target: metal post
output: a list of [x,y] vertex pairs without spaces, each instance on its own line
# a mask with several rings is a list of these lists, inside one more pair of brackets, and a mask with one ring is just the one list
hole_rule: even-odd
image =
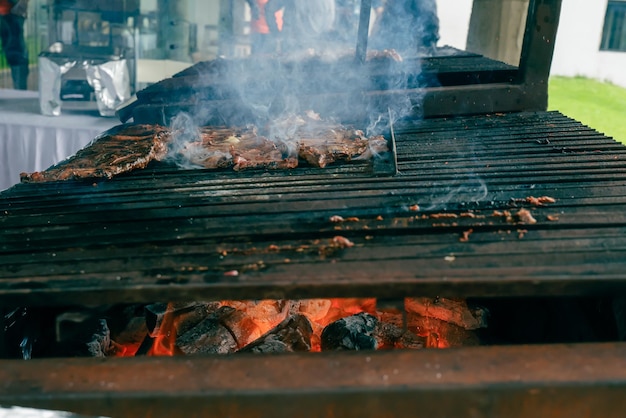
[[365,62],[366,58],[367,47],[369,30],[371,7],[371,0],[361,0],[361,5],[359,17],[359,23],[357,36],[356,55],[356,61],[361,64]]

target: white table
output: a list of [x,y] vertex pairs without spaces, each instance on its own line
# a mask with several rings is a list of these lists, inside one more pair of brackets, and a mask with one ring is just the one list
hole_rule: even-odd
[[20,182],[20,172],[31,172],[44,170],[70,156],[86,145],[101,133],[120,123],[117,118],[102,118],[95,112],[77,112],[63,111],[62,115],[55,117],[41,115],[39,109],[38,92],[0,89],[0,192]]

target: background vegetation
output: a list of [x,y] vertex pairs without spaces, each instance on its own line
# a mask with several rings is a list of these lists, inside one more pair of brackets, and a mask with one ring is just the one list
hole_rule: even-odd
[[626,89],[612,84],[581,77],[551,77],[549,83],[548,110],[557,110],[570,117],[621,142],[626,144]]

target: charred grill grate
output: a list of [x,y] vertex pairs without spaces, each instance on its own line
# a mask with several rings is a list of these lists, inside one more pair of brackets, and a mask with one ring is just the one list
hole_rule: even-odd
[[[397,127],[398,176],[374,177],[351,167],[239,173],[192,170],[184,171],[161,165],[110,180],[18,185],[2,194],[0,201],[0,301],[7,305],[94,304],[184,299],[239,299],[368,296],[395,298],[413,294],[426,295],[505,296],[605,294],[625,287],[626,256],[626,147],[558,113],[539,112],[418,121]],[[532,196],[555,198],[555,203],[538,204],[526,199]],[[517,215],[520,209],[527,209],[537,222],[532,224]],[[332,238],[340,235],[355,245],[348,248]],[[335,214],[352,222],[330,222]]]

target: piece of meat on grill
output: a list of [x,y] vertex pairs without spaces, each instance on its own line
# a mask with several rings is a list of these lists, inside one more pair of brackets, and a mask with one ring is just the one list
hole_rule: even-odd
[[[258,133],[256,128],[247,128],[205,127],[201,129],[197,140],[186,144],[180,152],[193,165],[211,169],[231,167],[236,171],[247,169],[288,169],[298,167],[298,157],[313,166],[322,168],[335,161],[348,161],[356,159],[371,159],[374,155],[387,151],[387,141],[380,135],[368,139],[362,131],[348,128],[341,125],[330,125],[310,120],[289,120],[296,125],[295,133],[274,135],[273,141]],[[288,128],[277,124],[275,130],[287,132]]]
[[233,158],[231,152],[231,147],[239,143],[246,138],[256,134],[250,129],[242,129],[222,127],[203,127],[199,129],[197,140],[185,143],[176,152],[180,155],[173,156],[177,160],[182,160],[194,166],[210,169],[227,168],[233,166]]
[[41,172],[19,174],[22,182],[44,182],[62,180],[92,178],[111,178],[116,175],[136,169],[144,168],[152,161],[158,161],[163,159],[167,153],[171,134],[170,130],[164,127],[153,125],[119,125],[105,132],[96,138],[87,146],[80,150],[73,156]]
[[298,166],[298,159],[296,155],[289,152],[288,147],[279,146],[274,142],[264,137],[260,136],[253,139],[243,141],[235,145],[231,146],[231,152],[234,164],[233,169],[236,171],[253,168],[284,169],[294,168]]
[[298,164],[297,156],[293,153],[289,152],[288,147],[279,145],[263,136],[258,135],[255,128],[231,128],[221,127],[213,128],[206,127],[201,129],[198,141],[187,144],[181,152],[192,164],[210,169],[232,167],[235,171],[254,168],[283,169],[295,168]]
[[202,127],[189,138],[180,140],[182,132],[156,125],[120,125],[105,132],[73,156],[41,172],[21,173],[21,182],[42,182],[74,179],[97,178],[111,178],[116,175],[145,167],[152,161],[170,161],[186,168],[192,167],[212,169],[231,168],[237,171],[248,169],[289,169],[297,167],[299,157],[315,167],[324,167],[336,161],[348,161],[358,159],[369,159],[378,153],[387,151],[387,142],[382,136],[367,139],[362,131],[350,129],[341,125],[330,125],[312,122],[298,127],[295,134],[278,137],[273,141],[257,133],[256,128]]
[[359,130],[348,129],[343,127],[335,127],[325,129],[303,130],[298,134],[298,153],[299,157],[305,160],[311,165],[322,168],[333,162],[340,161],[349,161],[357,159],[371,159],[373,155],[387,151],[386,141],[382,136],[378,136],[371,138],[367,138],[363,132]]

